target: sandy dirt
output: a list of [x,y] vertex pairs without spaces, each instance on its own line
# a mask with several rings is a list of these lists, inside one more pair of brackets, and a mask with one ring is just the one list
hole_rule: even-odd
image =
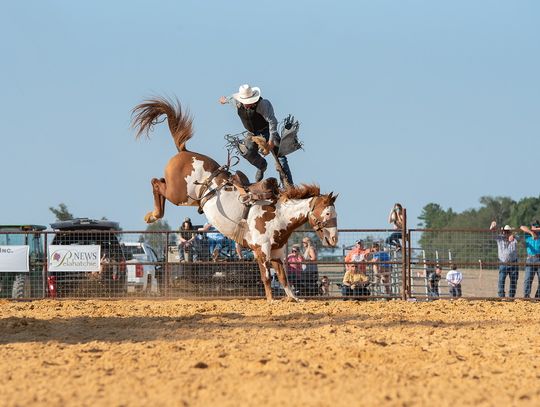
[[53,406],[271,406],[356,406],[473,405],[478,406],[511,405],[540,406],[540,303],[520,301],[510,302],[439,301],[427,303],[395,301],[377,302],[310,301],[299,303],[278,302],[269,304],[261,300],[197,301],[50,301],[0,302],[0,404],[12,406],[48,405]]

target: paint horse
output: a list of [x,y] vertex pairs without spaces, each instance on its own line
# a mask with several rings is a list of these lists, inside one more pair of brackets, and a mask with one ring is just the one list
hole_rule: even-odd
[[[243,246],[252,249],[258,262],[267,300],[272,300],[270,267],[275,270],[288,298],[297,300],[289,285],[283,262],[286,256],[285,247],[288,239],[294,230],[307,222],[311,225],[325,246],[336,246],[338,236],[336,210],[334,204],[337,197],[332,194],[321,194],[318,186],[312,185],[292,186],[280,191],[279,196],[272,201],[258,202],[249,206],[249,211],[246,211],[245,198],[231,180],[232,176],[227,166],[221,166],[209,157],[186,149],[186,143],[192,136],[192,118],[184,113],[178,101],[173,102],[163,98],[157,98],[144,102],[134,108],[132,126],[137,130],[136,135],[137,139],[144,134],[148,137],[155,124],[159,123],[162,116],[166,116],[169,128],[178,151],[169,161],[165,168],[164,178],[151,180],[154,199],[154,210],[146,214],[145,221],[151,223],[163,217],[166,199],[177,206],[197,206],[204,212],[210,223],[226,236],[235,240]],[[242,234],[238,235],[239,226],[242,222],[247,226]]]

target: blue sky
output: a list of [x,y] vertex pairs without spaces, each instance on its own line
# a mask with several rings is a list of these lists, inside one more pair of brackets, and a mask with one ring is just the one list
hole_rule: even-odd
[[[243,130],[233,108],[217,104],[219,96],[234,93],[242,82],[261,87],[263,96],[272,101],[279,120],[291,112],[301,121],[301,136],[306,149],[289,156],[295,182],[319,182],[323,191],[340,193],[337,205],[340,228],[385,228],[387,214],[394,202],[403,202],[414,226],[423,206],[432,201],[458,211],[477,206],[482,195],[502,195],[518,199],[539,194],[538,171],[540,92],[540,3],[533,1],[340,1],[181,1],[1,1],[0,15],[1,88],[0,109],[0,154],[3,170],[0,206],[0,223],[51,223],[55,218],[48,208],[63,202],[74,215],[118,220],[125,230],[144,230],[143,216],[152,206],[150,179],[159,176],[175,149],[166,124],[157,128],[150,140],[135,141],[130,125],[130,110],[144,99],[154,95],[177,96],[194,116],[195,135],[187,147],[225,162],[224,134]],[[202,221],[195,209],[167,205],[165,219],[175,228],[186,215]],[[244,161],[238,166],[252,177],[255,170]]]

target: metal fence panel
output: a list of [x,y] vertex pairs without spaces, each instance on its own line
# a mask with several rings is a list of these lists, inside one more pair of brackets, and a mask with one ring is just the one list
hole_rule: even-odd
[[[485,230],[469,230],[465,229],[443,230],[414,229],[409,231],[410,239],[410,269],[411,295],[415,297],[429,297],[429,278],[437,265],[442,267],[442,277],[438,284],[438,297],[451,298],[450,287],[446,280],[446,275],[454,265],[462,274],[464,279],[461,284],[462,296],[468,298],[491,298],[499,296],[498,289],[499,267],[505,263],[499,263],[496,240],[497,232]],[[527,256],[524,245],[521,241],[518,245],[518,268],[517,297],[523,297],[523,279]],[[506,277],[504,293],[505,297],[509,297],[510,281]],[[537,281],[533,286],[532,293],[536,291]],[[437,298],[435,294],[430,297]]]
[[[0,249],[19,246],[28,246],[28,271],[10,271],[0,265],[0,297],[5,298],[133,298],[143,297],[182,298],[265,297],[257,262],[249,250],[240,248],[232,241],[215,232],[190,232],[193,238],[188,245],[179,245],[176,231],[87,231],[0,232]],[[291,252],[293,244],[299,244],[302,252],[302,242],[306,237],[312,240],[318,252],[318,260],[314,262],[304,261],[294,275],[290,274],[290,282],[298,297],[344,299],[342,290],[343,278],[347,267],[352,267],[366,274],[369,285],[359,295],[373,299],[385,299],[415,297],[419,299],[450,298],[450,291],[444,278],[453,264],[463,275],[462,296],[468,298],[490,298],[498,296],[499,263],[494,233],[486,230],[438,230],[414,229],[401,231],[401,251],[392,240],[396,231],[385,229],[348,229],[339,231],[339,245],[334,248],[324,248],[313,231],[294,231],[285,249],[286,255]],[[100,269],[92,271],[55,271],[48,268],[55,255],[51,250],[52,246],[70,249],[73,256],[82,256],[80,248],[88,245],[100,246]],[[371,253],[361,261],[344,261],[357,240],[362,240],[366,249],[379,243],[381,252],[388,253],[382,262]],[[519,273],[516,297],[522,297],[527,256],[523,245],[519,244]],[[442,267],[442,274],[437,282],[438,296],[430,291],[431,277],[437,264]],[[277,297],[284,296],[284,291],[275,276],[271,283],[273,294]],[[531,288],[531,297],[535,294],[538,283],[536,279]],[[507,278],[504,295],[509,296],[509,283]]]

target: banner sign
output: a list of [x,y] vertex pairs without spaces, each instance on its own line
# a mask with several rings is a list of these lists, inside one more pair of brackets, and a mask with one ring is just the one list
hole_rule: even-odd
[[29,245],[22,245],[6,246],[0,245],[0,272],[29,272]]
[[101,250],[100,245],[50,245],[49,247],[48,270],[52,272],[61,272],[65,271],[76,272],[100,272],[100,264]]

